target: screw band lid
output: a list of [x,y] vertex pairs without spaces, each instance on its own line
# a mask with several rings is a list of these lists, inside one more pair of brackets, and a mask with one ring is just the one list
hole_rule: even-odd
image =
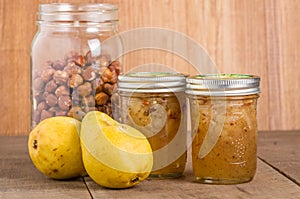
[[163,92],[161,93],[170,92],[178,92],[183,91],[185,90],[186,80],[186,75],[180,73],[158,72],[137,72],[135,73],[130,73],[123,75],[121,75],[117,78],[119,78],[118,87],[119,91],[131,92],[148,93],[152,93]]
[[187,94],[197,95],[214,96],[228,96],[245,95],[256,94],[260,92],[260,77],[258,76],[246,74],[209,74],[205,75],[199,75],[187,78],[186,91]]

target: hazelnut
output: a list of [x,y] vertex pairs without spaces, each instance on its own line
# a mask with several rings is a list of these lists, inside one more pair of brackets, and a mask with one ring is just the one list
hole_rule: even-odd
[[50,112],[54,113],[55,116],[55,112],[59,111],[61,109],[59,107],[55,106],[53,107],[51,107],[47,110]]
[[33,80],[33,87],[35,91],[39,92],[43,92],[44,90],[45,83],[44,82],[42,78],[37,78]]
[[69,80],[68,84],[69,86],[69,87],[73,88],[77,87],[82,84],[83,84],[83,77],[82,79],[81,75],[77,74],[73,74]]
[[90,95],[92,91],[92,88],[91,83],[87,82],[85,82],[85,83],[79,86],[77,92],[78,90],[78,94],[83,97]]
[[63,95],[58,98],[58,103],[57,101],[59,108],[60,106],[60,109],[65,111],[68,110],[70,109],[68,108],[70,108],[72,104],[72,100],[71,100],[70,96]]
[[72,107],[70,111],[68,112],[68,116],[71,117],[72,117],[80,121],[82,120],[86,113],[79,107]]
[[49,68],[41,72],[41,78],[42,78],[44,82],[48,82],[52,79],[53,75],[55,72],[55,70],[51,68]]
[[97,86],[96,87],[96,94],[102,91],[103,91],[104,83],[101,77],[100,79]]
[[40,115],[40,121],[42,121],[46,119],[54,116],[54,113],[46,110],[42,110],[42,111]]
[[69,117],[73,117],[74,115],[75,112],[76,114],[76,111],[82,111],[82,110],[79,106],[75,106],[73,107],[69,110],[68,115]]
[[69,88],[65,87],[67,86],[61,85],[63,86],[59,86],[55,91],[55,95],[58,97],[60,97],[62,95],[70,95],[70,91]]
[[51,112],[56,116],[66,116],[67,115],[67,111],[62,110],[58,107],[52,107],[47,111]]
[[74,62],[69,62],[68,65],[64,68],[64,72],[65,70],[69,75],[76,74],[81,74],[82,72],[82,71],[81,67],[77,66]]
[[120,73],[120,66],[121,68],[120,63],[119,61],[113,61],[110,65],[109,67],[111,71],[115,70],[119,76]]
[[48,105],[52,107],[56,105],[57,103],[57,97],[53,94],[48,94],[45,99],[45,100],[47,104]]
[[84,80],[89,81],[94,81],[92,80],[96,79],[96,73],[94,72],[92,67],[88,67],[88,68],[84,70],[82,76]]
[[109,95],[111,96],[115,90],[116,88],[116,84],[113,84],[113,85],[109,83],[105,83],[103,87],[103,91]]
[[82,105],[87,107],[91,107],[95,106],[95,100],[93,96],[92,95],[88,95],[90,96],[87,96],[83,98],[82,99]]
[[57,89],[57,85],[54,80],[52,80],[48,82],[45,87],[45,91],[48,92],[53,92]]
[[109,96],[105,93],[103,92],[101,92],[97,94],[96,93],[95,100],[98,106],[99,104],[100,106],[106,104],[109,98]]
[[47,96],[51,93],[47,92],[43,92],[45,93],[42,93],[42,96],[43,100],[46,100]]
[[76,56],[74,60],[72,61],[74,61],[76,65],[83,67],[85,65],[86,61],[85,57],[81,55],[77,55],[79,56]]
[[65,60],[68,62],[73,62],[77,65],[81,67],[85,65],[86,61],[86,58],[78,53],[74,51],[72,51],[68,53],[65,56]]
[[97,86],[96,89],[96,94],[102,92],[103,90],[103,86]]
[[56,83],[57,84],[61,85],[66,84],[69,78],[69,74],[65,71],[61,71],[59,70],[55,72],[53,76],[53,78]]
[[53,69],[58,70],[63,70],[67,63],[65,61],[57,60],[55,61],[54,61],[52,65]]
[[109,68],[105,68],[107,69],[103,72],[102,76],[101,76],[104,82],[108,82],[113,83],[111,84],[117,83],[118,79],[118,75],[116,71],[116,70],[111,71]]
[[111,82],[112,77],[113,75],[109,68],[106,68],[102,74],[101,77],[104,82]]
[[47,110],[49,107],[45,101],[40,102],[37,106],[37,110],[40,114],[42,111],[43,110]]

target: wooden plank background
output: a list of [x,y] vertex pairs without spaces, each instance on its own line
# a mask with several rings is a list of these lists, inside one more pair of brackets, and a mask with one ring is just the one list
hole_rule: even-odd
[[[25,135],[29,134],[30,114],[30,45],[36,31],[36,14],[39,3],[62,2],[107,2],[119,4],[119,32],[135,28],[148,27],[159,27],[166,28],[186,34],[205,48],[208,54],[216,64],[219,72],[230,73],[249,73],[258,75],[262,77],[261,87],[262,91],[258,107],[258,114],[259,130],[287,130],[300,129],[300,86],[300,70],[299,66],[300,58],[300,1],[296,0],[142,0],[71,0],[67,1],[35,0],[28,1],[16,0],[0,0],[0,84],[1,94],[0,119],[1,134],[10,135]],[[158,63],[170,66],[181,72],[194,74],[195,70],[185,61],[169,53],[153,50],[144,50],[130,53],[124,56],[124,72],[138,65],[150,63]]]

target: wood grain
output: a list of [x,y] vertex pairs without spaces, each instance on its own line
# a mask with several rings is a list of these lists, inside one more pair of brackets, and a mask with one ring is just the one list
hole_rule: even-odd
[[258,137],[258,154],[259,158],[266,162],[267,162],[279,171],[284,175],[289,176],[293,180],[300,186],[300,155],[299,150],[300,152],[300,147],[299,143],[300,137],[299,131],[286,132],[276,131],[271,132],[273,133],[267,132],[260,132],[260,135]]
[[[300,70],[298,66],[300,54],[300,19],[297,15],[300,11],[300,2],[296,0],[213,0],[209,1],[201,0],[125,0],[71,0],[67,2],[107,2],[119,4],[119,32],[145,27],[154,27],[165,28],[183,33],[203,47],[216,65],[219,72],[226,73],[249,73],[261,76],[261,85],[262,91],[258,106],[258,124],[260,130],[287,130],[300,129],[300,82],[299,78]],[[39,3],[64,2],[66,1],[42,0],[23,1],[13,0],[0,0],[0,74],[1,104],[0,111],[1,115],[0,124],[3,130],[0,134],[25,135],[29,134],[30,116],[30,45],[36,31],[36,14]],[[169,66],[178,71],[193,74],[199,73],[189,62],[171,53],[156,49],[132,52],[124,55],[123,60],[124,72],[144,64],[155,63]]]
[[99,186],[88,177],[85,178],[88,188],[89,186],[90,191],[94,198],[214,198],[219,199],[228,198],[271,198],[291,198],[291,199],[300,194],[300,190],[298,186],[285,178],[284,176],[280,175],[274,170],[259,159],[257,173],[253,181],[244,184],[230,185],[207,185],[194,182],[193,175],[191,169],[191,165],[188,165],[184,177],[177,179],[153,180],[147,180],[132,188],[124,191],[124,193],[120,194],[119,190],[108,190]]
[[[86,185],[81,178],[64,181],[52,180],[39,173],[30,160],[27,149],[27,136],[0,136],[0,167],[1,171],[0,180],[0,199],[43,198],[47,199],[54,198],[92,198],[89,193],[95,198],[221,198],[247,198],[254,199],[261,198],[265,199],[282,198],[292,199],[300,195],[300,191],[299,186],[267,164],[269,164],[273,166],[279,163],[287,163],[287,159],[294,163],[290,166],[295,166],[299,165],[299,158],[292,159],[299,156],[284,156],[283,153],[273,153],[273,160],[266,159],[267,163],[259,160],[257,167],[257,172],[253,180],[249,183],[233,185],[206,185],[194,182],[190,160],[188,158],[188,165],[184,173],[184,177],[178,179],[158,180],[146,180],[132,188],[119,190],[106,189],[98,185],[88,177],[85,177]],[[273,134],[269,132],[267,133],[260,133],[259,136],[262,142],[259,142],[258,147],[270,154],[274,147],[272,143],[278,140],[278,146],[287,149],[290,145],[296,152],[298,148],[295,143],[300,134],[299,131],[294,133],[286,132],[278,132],[270,140],[265,138]],[[300,173],[299,167],[294,168],[295,173],[288,173],[300,183],[296,178]]]
[[91,198],[82,179],[80,178],[67,181],[52,180],[39,172],[34,166],[29,157],[27,146],[27,137],[21,137],[14,136],[10,137],[0,137],[0,167],[1,171],[0,182],[0,199],[17,199],[30,198],[34,199],[47,198],[65,198],[69,199],[74,198]]

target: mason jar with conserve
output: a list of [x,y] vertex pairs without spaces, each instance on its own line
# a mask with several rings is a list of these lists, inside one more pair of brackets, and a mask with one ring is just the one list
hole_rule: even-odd
[[81,120],[86,113],[92,110],[98,110],[113,116],[112,100],[117,86],[118,76],[121,70],[119,60],[116,58],[122,53],[122,43],[117,33],[118,13],[117,6],[112,4],[79,4],[56,3],[52,4],[41,4],[39,7],[37,24],[38,30],[32,43],[31,52],[31,100],[32,104],[31,125],[31,129],[43,120],[50,117],[59,116],[69,116]]
[[257,76],[242,74],[211,74],[209,75],[199,75],[187,78],[187,87],[186,91],[190,106],[192,130],[192,160],[193,172],[197,181],[202,183],[217,184],[231,184],[247,182],[252,180],[256,172],[257,152],[257,121],[256,117],[257,111],[257,101],[260,91],[259,84],[261,79]]
[[120,97],[121,121],[141,131],[147,138],[152,148],[154,157],[153,168],[149,178],[174,178],[182,175],[185,168],[187,155],[186,132],[186,118],[185,95],[184,91],[186,82],[186,76],[182,74],[161,72],[136,72],[119,76],[118,88]]

